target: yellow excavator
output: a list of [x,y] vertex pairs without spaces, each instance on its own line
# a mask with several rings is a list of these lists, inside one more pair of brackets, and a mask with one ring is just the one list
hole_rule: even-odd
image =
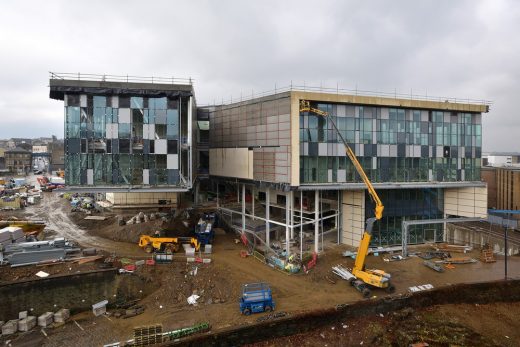
[[146,235],[141,235],[139,241],[139,246],[144,249],[146,253],[159,252],[174,253],[180,250],[180,244],[191,244],[197,252],[200,248],[200,244],[196,238],[188,237],[157,237]]
[[[368,193],[375,204],[375,217],[367,218],[365,231],[359,245],[352,273],[356,278],[351,278],[350,283],[366,297],[370,296],[370,287],[382,288],[391,293],[395,291],[395,287],[390,283],[391,275],[382,270],[365,268],[365,261],[368,251],[374,223],[382,218],[384,207],[378,195],[369,179],[364,171],[355,154],[343,137],[332,118],[328,118],[344,145],[347,155],[355,167],[359,175],[368,189]],[[300,112],[310,112],[325,117],[330,114],[317,108],[311,107],[310,102],[306,100],[300,100]]]

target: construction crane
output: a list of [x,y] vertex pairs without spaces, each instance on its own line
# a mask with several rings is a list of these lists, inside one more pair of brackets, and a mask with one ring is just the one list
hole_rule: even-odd
[[[366,297],[370,296],[370,287],[382,288],[391,293],[395,291],[395,287],[390,282],[391,275],[382,270],[365,268],[365,261],[368,251],[374,223],[382,218],[384,207],[370,180],[364,171],[356,156],[338,129],[333,119],[328,118],[344,145],[346,153],[356,169],[356,170],[366,186],[369,194],[375,205],[375,216],[367,219],[364,233],[359,245],[352,273],[355,277],[351,278],[350,283]],[[300,112],[310,112],[325,117],[329,116],[328,112],[312,107],[309,101],[305,100],[300,100]]]

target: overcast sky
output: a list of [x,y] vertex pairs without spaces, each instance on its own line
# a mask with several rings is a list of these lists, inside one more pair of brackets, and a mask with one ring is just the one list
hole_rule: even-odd
[[242,1],[16,1],[2,0],[0,7],[0,138],[48,136],[52,134],[63,137],[63,104],[48,98],[48,71],[195,78],[196,101],[202,104],[273,89],[290,83],[389,92],[398,92],[462,98],[492,100],[491,111],[483,116],[484,150],[518,151],[520,74],[520,1],[483,1]]

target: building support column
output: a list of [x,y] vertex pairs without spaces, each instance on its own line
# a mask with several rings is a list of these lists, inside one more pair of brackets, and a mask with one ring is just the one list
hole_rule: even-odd
[[286,258],[287,260],[289,256],[290,246],[289,239],[290,241],[290,233],[289,228],[290,222],[289,217],[290,219],[290,195],[292,194],[288,193],[290,194],[286,194],[286,213],[285,228],[286,234],[285,232],[286,246],[285,248],[286,252]]
[[266,222],[266,236],[265,238],[266,244],[269,248],[270,246],[270,222],[269,224],[270,218],[270,191],[268,188],[266,191],[266,208],[265,206],[266,212],[265,216]]
[[255,189],[254,185],[251,189],[252,204],[251,213],[253,217],[253,221],[255,218],[254,219],[255,213]]
[[192,112],[193,104],[193,97],[191,96],[189,97],[188,110],[188,118],[187,122],[188,128],[187,140],[188,144],[188,177],[189,185],[192,186],[193,184],[193,171],[192,173],[193,165],[193,160],[192,153],[193,149],[192,138],[192,120],[193,116]]
[[290,232],[290,238],[293,239],[294,239],[294,227],[293,229],[294,223],[294,192],[292,191],[291,190],[289,194],[290,202],[290,227],[291,225]]
[[300,260],[304,259],[303,258],[303,191],[300,191]]
[[245,221],[245,213],[246,215],[245,206],[245,184],[242,184],[242,230],[244,233],[246,228],[245,226],[246,222]]
[[[443,242],[446,243],[448,242],[447,229],[447,224],[445,221],[443,224]],[[445,213],[443,213],[443,218],[445,219],[447,218],[447,214]],[[434,242],[435,244],[435,241]]]
[[216,194],[217,209],[218,208],[220,207],[219,198],[219,185],[217,181]]
[[319,191],[315,189],[315,202],[314,200],[315,208],[315,229],[314,242],[314,252],[317,253],[319,252],[319,206],[320,202],[319,195]]

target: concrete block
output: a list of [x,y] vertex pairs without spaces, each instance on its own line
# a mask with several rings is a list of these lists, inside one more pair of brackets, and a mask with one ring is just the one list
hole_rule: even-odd
[[38,318],[37,322],[38,326],[45,327],[53,323],[53,319],[54,315],[53,312],[47,312],[38,317]]
[[55,313],[54,316],[54,320],[55,322],[64,323],[70,316],[70,311],[67,309],[61,309]]
[[30,331],[32,329],[36,326],[36,317],[34,316],[29,316],[19,321],[18,322],[18,330],[24,332]]
[[16,333],[18,329],[18,320],[10,320],[2,326],[2,335],[8,335]]
[[25,319],[28,315],[28,311],[23,311],[19,312],[19,319]]

